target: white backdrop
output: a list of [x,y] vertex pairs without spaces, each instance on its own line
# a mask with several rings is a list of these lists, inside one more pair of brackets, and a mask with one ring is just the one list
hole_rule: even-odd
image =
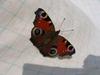
[[[93,6],[97,5],[98,8],[96,9],[92,7],[86,2],[91,3],[93,0],[85,0],[83,1],[79,0],[73,1],[75,0],[1,0],[0,3],[0,66],[1,66],[0,70],[0,74],[3,75],[22,75],[23,69],[23,65],[27,63],[41,65],[56,67],[71,68],[83,68],[84,62],[87,57],[88,56],[92,54],[93,55],[100,56],[100,50],[99,52],[100,46],[99,48],[100,42],[100,29],[100,25],[99,27],[100,21],[99,23],[100,15],[98,14],[100,11],[98,11],[98,10],[100,6],[96,4]],[[32,23],[35,17],[34,11],[36,11],[39,7],[43,8],[49,15],[53,22],[56,28],[57,31],[59,28],[61,31],[73,28],[74,30],[73,32],[65,31],[66,32],[61,32],[61,36],[62,35],[68,39],[75,47],[76,48],[76,52],[71,59],[65,59],[61,60],[57,58],[45,58],[39,53],[38,49],[35,48],[29,40],[32,27],[33,27],[33,24]],[[65,22],[64,22],[62,27],[60,29],[59,27],[59,26],[64,18],[66,18]],[[96,2],[96,1],[100,2],[98,0],[94,0]],[[94,3],[93,1],[92,5]],[[16,72],[17,70],[17,74]]]

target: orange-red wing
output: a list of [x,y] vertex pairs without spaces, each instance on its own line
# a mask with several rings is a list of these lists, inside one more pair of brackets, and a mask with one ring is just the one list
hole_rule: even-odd
[[59,56],[61,56],[70,55],[70,56],[74,54],[75,53],[75,49],[70,42],[63,37],[59,35],[58,35],[56,43],[57,48],[57,52]]
[[53,24],[47,13],[41,8],[37,8],[39,9],[34,13],[36,14],[35,19],[33,23],[35,27],[38,27],[42,29],[47,32],[54,31],[55,31],[54,25]]

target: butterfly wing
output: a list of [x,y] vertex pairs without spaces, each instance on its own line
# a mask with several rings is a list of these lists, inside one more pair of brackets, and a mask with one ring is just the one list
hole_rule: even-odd
[[[31,36],[30,40],[35,46],[39,48],[47,43],[45,42],[48,42],[48,38],[50,38],[50,37],[51,33],[54,37],[55,31],[55,29],[53,24],[47,13],[41,8],[38,8],[36,12],[35,13],[36,16],[35,17],[34,23],[33,21],[34,26],[31,31]],[[49,39],[49,41],[50,40],[52,39]],[[48,34],[49,34],[49,35],[48,36]]]
[[64,56],[68,55],[71,56],[75,53],[75,49],[73,45],[66,39],[62,36],[58,35],[56,43],[57,49],[57,54],[60,56]]
[[43,47],[42,48],[40,51],[41,52],[43,56],[54,57],[58,56],[61,57],[67,56],[71,56],[75,53],[75,49],[71,43],[63,37],[59,35],[56,35],[58,36],[54,38],[51,42],[47,44]]
[[48,15],[42,8],[38,8],[38,10],[34,13],[36,14],[35,19],[33,23],[35,27],[38,27],[44,30],[46,31],[44,32],[48,32],[55,31],[54,25]]

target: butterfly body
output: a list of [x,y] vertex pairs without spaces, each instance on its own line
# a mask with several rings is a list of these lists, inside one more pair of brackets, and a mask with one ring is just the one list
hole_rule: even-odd
[[62,57],[68,55],[70,56],[74,54],[75,53],[75,49],[68,40],[66,40],[63,36],[59,35],[60,31],[61,30],[55,31],[55,30],[54,26],[51,20],[45,11],[41,8],[40,8],[34,13],[36,14],[34,22],[33,21],[34,26],[31,31],[31,36],[30,40],[33,44],[34,45],[39,49],[40,53],[44,56],[53,57],[60,56]]

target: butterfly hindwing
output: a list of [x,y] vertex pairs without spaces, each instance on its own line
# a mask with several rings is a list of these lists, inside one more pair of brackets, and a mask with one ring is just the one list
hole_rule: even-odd
[[71,43],[63,37],[59,35],[53,39],[52,42],[49,43],[44,46],[46,47],[41,48],[43,49],[39,51],[43,54],[43,56],[55,57],[58,56],[60,57],[67,56],[71,56],[75,53],[75,49]]
[[57,47],[57,52],[59,56],[64,56],[69,55],[70,56],[74,54],[75,53],[75,49],[71,43],[66,39],[62,36],[59,35],[58,34],[56,43]]

